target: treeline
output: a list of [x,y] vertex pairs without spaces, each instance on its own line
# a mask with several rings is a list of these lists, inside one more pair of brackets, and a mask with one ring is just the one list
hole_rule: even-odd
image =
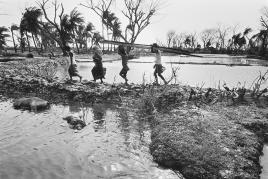
[[[60,48],[64,55],[66,55],[65,47],[70,44],[73,45],[78,53],[82,50],[89,50],[94,44],[98,44],[103,38],[117,41],[122,40],[130,43],[134,43],[143,30],[150,24],[150,20],[156,13],[159,5],[153,0],[146,2],[142,0],[124,0],[124,5],[121,12],[129,23],[123,28],[120,19],[116,16],[111,7],[115,0],[102,1],[102,0],[91,1],[84,4],[80,4],[80,7],[87,8],[99,16],[102,24],[102,32],[97,31],[91,22],[85,22],[85,19],[76,7],[69,13],[65,12],[64,4],[56,2],[58,0],[38,0],[36,6],[26,8],[18,25],[13,23],[10,28],[2,27],[0,29],[0,53],[6,46],[7,37],[11,36],[15,52],[28,50],[30,52],[33,45],[38,53],[49,52],[53,54],[56,48]],[[114,50],[114,47],[108,46],[106,50]],[[50,12],[52,8],[54,11]]]
[[237,31],[238,26],[229,27],[221,25],[217,26],[219,27],[206,29],[198,33],[178,33],[173,30],[167,32],[166,38],[166,42],[159,42],[161,45],[169,47],[180,48],[202,53],[214,53],[237,54],[243,54],[260,56],[268,58],[268,53],[267,49],[268,41],[268,7],[264,7],[260,20],[261,28],[258,32],[253,33],[253,28],[246,28],[241,31]]

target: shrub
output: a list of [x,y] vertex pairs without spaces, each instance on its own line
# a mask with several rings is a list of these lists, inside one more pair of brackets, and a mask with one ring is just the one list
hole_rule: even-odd
[[33,58],[34,57],[32,53],[28,53],[26,56],[26,58]]

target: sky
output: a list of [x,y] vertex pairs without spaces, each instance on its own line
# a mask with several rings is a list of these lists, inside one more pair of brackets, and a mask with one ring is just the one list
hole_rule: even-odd
[[[247,27],[250,27],[257,31],[260,27],[260,22],[261,10],[264,6],[268,6],[268,0],[161,0],[160,7],[157,16],[153,17],[152,22],[140,35],[136,42],[139,43],[145,43],[150,44],[158,40],[165,41],[167,32],[173,30],[179,33],[185,32],[190,33],[198,33],[205,29],[217,27],[218,25],[227,26],[233,26],[238,25],[241,31]],[[19,24],[20,19],[25,8],[27,7],[36,5],[36,0],[0,0],[0,26],[4,26],[8,27],[12,24]],[[57,0],[63,3],[66,13],[71,11],[75,6],[83,14],[86,20],[91,22],[96,26],[96,30],[101,31],[100,19],[88,9],[79,5],[81,3],[86,3],[88,0],[78,0],[74,1],[66,0]],[[122,18],[119,9],[121,8],[123,0],[116,0],[116,3],[111,7],[118,10],[117,14],[121,20]]]

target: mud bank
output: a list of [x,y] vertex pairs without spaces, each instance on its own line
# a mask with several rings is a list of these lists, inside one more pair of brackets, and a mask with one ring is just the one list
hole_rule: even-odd
[[[186,178],[192,179],[223,178],[259,178],[262,168],[259,163],[259,158],[262,154],[262,151],[268,128],[268,111],[266,106],[258,107],[259,103],[251,101],[247,102],[243,101],[229,104],[227,99],[220,97],[221,92],[217,90],[213,90],[207,99],[189,100],[189,87],[170,86],[163,89],[155,89],[145,92],[142,98],[138,101],[141,105],[138,113],[150,121],[152,132],[150,149],[155,161],[163,166],[177,170]],[[206,88],[202,94],[206,94]]]
[[118,85],[102,84],[97,83],[93,82],[86,82],[82,83],[68,82],[63,83],[57,82],[49,82],[42,78],[34,78],[28,77],[26,78],[18,76],[14,77],[10,76],[6,76],[5,78],[0,78],[0,94],[5,94],[3,95],[10,96],[20,94],[28,96],[32,96],[34,95],[41,96],[45,96],[46,99],[51,100],[55,102],[59,102],[76,101],[80,101],[88,103],[94,103],[99,101],[120,100],[117,96],[124,95],[128,95],[138,93],[141,89],[135,85],[131,86]]
[[135,85],[126,86],[121,84],[101,84],[86,80],[81,83],[79,82],[65,80],[61,81],[57,79],[56,74],[58,66],[66,65],[66,61],[63,59],[54,60],[42,59],[35,59],[30,61],[20,62],[10,62],[0,65],[0,94],[4,94],[10,96],[20,94],[25,97],[38,96],[43,96],[47,99],[54,102],[67,102],[68,100],[75,101],[79,101],[88,103],[92,103],[103,100],[108,101],[112,99],[119,99],[118,96],[123,95],[135,93],[139,92],[141,90],[139,86]]

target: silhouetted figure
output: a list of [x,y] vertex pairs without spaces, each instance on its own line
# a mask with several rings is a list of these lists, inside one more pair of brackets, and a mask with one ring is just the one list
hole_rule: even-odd
[[102,80],[101,81],[102,84],[103,82],[104,77],[105,79],[104,75],[105,76],[106,69],[103,68],[102,58],[102,54],[101,50],[98,46],[94,46],[93,49],[93,61],[95,64],[95,65],[92,70],[91,73],[92,71],[93,78],[95,82],[98,79]]
[[128,81],[127,77],[127,73],[129,70],[128,63],[127,65],[128,61],[128,56],[126,51],[123,45],[119,45],[118,48],[118,54],[121,56],[122,60],[122,67],[123,67],[119,74],[125,81],[125,83],[126,85]]
[[157,75],[158,76],[163,80],[166,85],[167,83],[167,82],[163,76],[162,77],[163,70],[164,72],[164,67],[162,66],[161,59],[161,51],[155,48],[159,47],[158,46],[155,42],[152,46],[151,51],[153,53],[155,53],[155,62],[154,69],[155,67],[154,75],[156,84],[160,84],[158,83],[158,79]]
[[71,78],[76,76],[80,78],[80,83],[82,79],[82,78],[79,74],[77,69],[77,65],[75,60],[74,59],[74,53],[72,52],[70,47],[68,46],[64,47],[66,48],[66,52],[68,53],[70,60],[70,64],[68,70],[69,75],[71,80],[73,79]]
[[104,128],[105,123],[105,119],[106,109],[104,105],[100,104],[92,106],[93,120],[94,124],[93,127],[96,133],[99,130]]

